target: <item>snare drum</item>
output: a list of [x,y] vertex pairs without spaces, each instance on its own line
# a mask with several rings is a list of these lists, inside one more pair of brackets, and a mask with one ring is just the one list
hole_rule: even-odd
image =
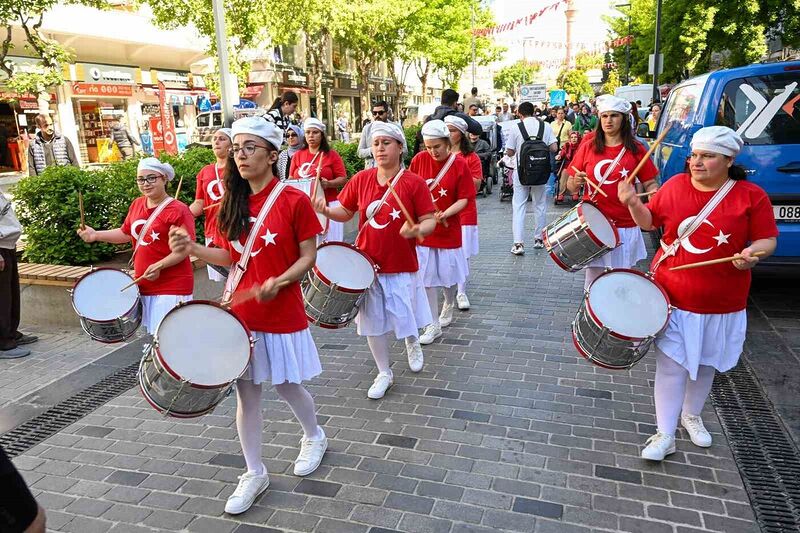
[[665,329],[668,323],[671,309],[667,294],[659,284],[640,271],[629,269],[606,270],[589,286],[572,326],[574,344],[580,354],[596,365],[611,369],[626,369],[632,367],[647,353],[657,335]]
[[581,202],[543,229],[543,241],[546,249],[555,263],[561,268],[567,271],[574,272],[583,268],[593,260],[611,251],[620,244],[617,229],[595,205],[587,202]]
[[142,305],[138,286],[134,285],[121,292],[121,289],[133,282],[133,278],[121,270],[106,268],[99,268],[91,271],[80,278],[71,291],[72,306],[79,317],[82,329],[94,340],[106,343],[122,342],[132,336],[142,323]]
[[306,313],[310,322],[325,328],[334,329],[346,327],[357,314],[359,305],[365,296],[367,290],[376,280],[376,266],[368,256],[352,245],[342,242],[326,242],[318,247],[316,264],[303,280],[302,289]]
[[239,318],[230,311],[213,302],[199,300],[179,304],[166,314],[158,326],[148,353],[141,360],[138,375],[140,389],[145,399],[157,410],[165,415],[181,418],[197,417],[212,411],[228,393],[234,381],[244,373],[250,360],[253,343],[249,330]]
[[[315,181],[314,179],[286,179],[284,183],[302,191],[310,198],[313,205],[314,198],[311,198],[311,192],[314,187],[313,185]],[[323,231],[319,234],[323,234],[328,231],[329,219],[321,213],[316,213],[316,215],[323,229]],[[320,184],[315,193],[317,198],[325,199],[325,195],[324,190]]]

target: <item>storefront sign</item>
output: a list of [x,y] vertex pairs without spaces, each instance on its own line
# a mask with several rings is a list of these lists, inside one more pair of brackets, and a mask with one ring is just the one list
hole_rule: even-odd
[[153,152],[156,156],[165,150],[162,124],[159,117],[151,117],[149,121],[149,130],[151,135]]
[[159,92],[159,101],[163,139],[164,150],[171,155],[178,155],[178,149],[174,119],[172,112],[172,107],[167,97],[164,82],[158,82]]
[[18,101],[20,109],[25,110],[35,110],[39,108],[39,103],[35,100],[28,100],[22,99]]
[[133,85],[121,85],[97,83],[83,83],[77,82],[72,84],[72,91],[74,95],[79,95],[102,96],[129,97],[133,95]]
[[154,116],[160,114],[160,109],[158,104],[142,104],[141,108],[143,115],[147,115]]
[[299,73],[294,71],[283,71],[283,82],[289,85],[293,85],[308,86],[308,74]]
[[[11,63],[11,68],[14,73],[19,73],[42,74],[45,70],[40,59],[21,57],[7,57],[6,61]],[[8,75],[4,71],[0,70],[0,80],[8,79]]]
[[189,89],[191,86],[191,76],[189,72],[166,71],[156,70],[156,80],[161,83],[167,88]]
[[79,80],[91,83],[116,84],[135,84],[140,81],[140,77],[136,68],[120,66],[86,63],[79,63],[77,72]]

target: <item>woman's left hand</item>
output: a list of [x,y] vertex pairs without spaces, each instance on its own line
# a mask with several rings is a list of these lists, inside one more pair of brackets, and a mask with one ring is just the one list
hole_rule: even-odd
[[268,301],[274,299],[277,295],[280,289],[279,285],[276,277],[270,277],[262,284],[258,291],[256,298],[257,301],[262,302]]
[[154,263],[149,266],[143,274],[146,280],[150,281],[154,281],[158,279],[160,275],[160,271],[162,267],[160,263]]
[[437,222],[438,223],[443,225],[448,228],[447,218],[445,215],[444,211],[436,211],[434,215]]
[[738,254],[743,258],[739,259],[734,259],[733,264],[738,270],[748,270],[753,268],[759,261],[759,257],[751,255],[756,252],[749,247],[744,249]]

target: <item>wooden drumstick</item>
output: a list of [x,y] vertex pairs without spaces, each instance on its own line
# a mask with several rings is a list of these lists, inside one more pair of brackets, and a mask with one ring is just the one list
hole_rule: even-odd
[[86,228],[85,223],[85,218],[82,193],[79,190],[78,195],[79,204],[80,222],[80,228],[83,232]]
[[324,156],[322,152],[319,152],[320,158],[318,165],[314,183],[312,189],[310,196],[312,200],[316,198],[317,189],[320,185],[323,158]]
[[[693,263],[672,267],[671,266],[670,271],[675,271],[689,269],[699,267],[712,265],[729,262],[744,258],[739,254],[728,257],[705,261]],[[761,251],[750,254],[754,257],[760,257],[766,255],[767,252]]]
[[[386,183],[391,193],[397,202],[409,225],[414,227],[415,223],[409,212],[396,192],[392,184],[392,178]],[[424,238],[419,234],[416,239],[420,242],[423,242]]]
[[231,299],[227,302],[229,306],[236,305],[240,305],[244,303],[253,299],[257,298],[259,292],[259,288],[256,284],[249,289],[242,291],[232,293]]
[[222,202],[218,202],[214,203],[204,207],[203,210],[206,211],[218,206],[220,206]]
[[658,189],[651,191],[648,192],[638,193],[634,196],[640,197],[644,197],[652,195],[659,191],[658,190]]
[[662,142],[666,135],[672,127],[672,123],[667,123],[664,129],[655,141],[653,142],[643,158],[639,162],[631,174],[627,177],[626,182],[628,183],[632,183],[640,170],[649,159],[652,154],[658,145]]
[[[600,186],[588,179],[588,174],[584,181],[593,187],[595,191],[605,197],[608,197],[607,193],[604,192],[600,187]],[[576,172],[583,172],[574,167],[573,165],[571,168]]]
[[178,183],[174,197],[177,201],[181,189],[183,177],[182,175]]
[[[133,286],[138,284],[142,281],[146,279],[146,275],[142,275],[132,281],[132,282],[120,289],[120,292],[123,292]],[[157,268],[154,272],[159,271],[162,267]]]

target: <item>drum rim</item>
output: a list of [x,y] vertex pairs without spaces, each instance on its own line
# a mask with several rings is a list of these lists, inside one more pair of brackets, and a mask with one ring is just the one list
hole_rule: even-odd
[[247,364],[240,375],[229,382],[225,382],[214,385],[201,385],[192,383],[188,381],[182,376],[178,375],[167,363],[162,355],[158,341],[158,332],[162,323],[166,317],[180,308],[196,304],[208,304],[223,310],[233,316],[242,326],[245,330],[250,341],[248,358],[251,362],[253,355],[253,337],[251,331],[239,316],[223,306],[218,302],[207,300],[193,300],[186,302],[180,302],[168,312],[167,312],[159,323],[153,336],[153,344],[152,348],[159,363],[174,379],[181,381],[186,381],[190,387],[198,389],[218,389],[227,386],[241,377],[247,369]]
[[[374,261],[364,252],[354,245],[343,241],[325,241],[317,247],[317,251],[328,246],[339,245],[347,247],[355,251],[364,257],[372,267],[373,277],[370,286],[375,283],[377,276],[376,269],[377,267]],[[321,279],[326,285],[331,286],[335,284],[321,272],[316,263],[312,269],[312,270],[317,277]],[[336,285],[337,289],[345,293],[358,294],[366,292],[369,287],[362,289],[355,289]]]
[[141,303],[141,293],[137,284],[129,288],[135,288],[138,294],[138,296],[131,307],[120,316],[112,319],[104,320],[96,319],[82,315],[78,310],[75,304],[75,290],[83,279],[101,270],[110,270],[119,272],[128,277],[132,283],[135,279],[122,269],[110,267],[93,267],[90,271],[80,276],[73,286],[70,296],[70,302],[76,314],[81,318],[100,324],[112,323],[129,314]]
[[[645,273],[635,269],[627,268],[619,268],[617,269],[611,269],[604,272],[597,277],[588,288],[587,296],[585,299],[585,306],[592,320],[599,326],[606,327],[601,320],[597,317],[592,308],[588,295],[591,291],[591,286],[600,278],[611,273],[622,272],[632,273],[642,277],[653,283],[662,294],[666,303],[667,313],[663,324],[659,330],[652,335],[654,337],[660,334],[667,326],[669,322],[672,310],[671,302],[663,286]],[[623,335],[610,329],[608,331],[609,335],[624,341],[635,341],[647,339],[650,336],[640,337]]]
[[[580,201],[575,207],[580,221],[582,225],[586,225],[586,234],[600,247],[612,249],[612,250],[620,245],[620,239],[618,230],[615,222],[611,219],[600,209],[598,205],[591,201]],[[583,207],[584,203],[590,205],[599,211],[604,216],[611,226],[615,240],[615,245],[609,248],[607,244],[601,241],[592,230],[590,226],[586,222],[583,212]]]

